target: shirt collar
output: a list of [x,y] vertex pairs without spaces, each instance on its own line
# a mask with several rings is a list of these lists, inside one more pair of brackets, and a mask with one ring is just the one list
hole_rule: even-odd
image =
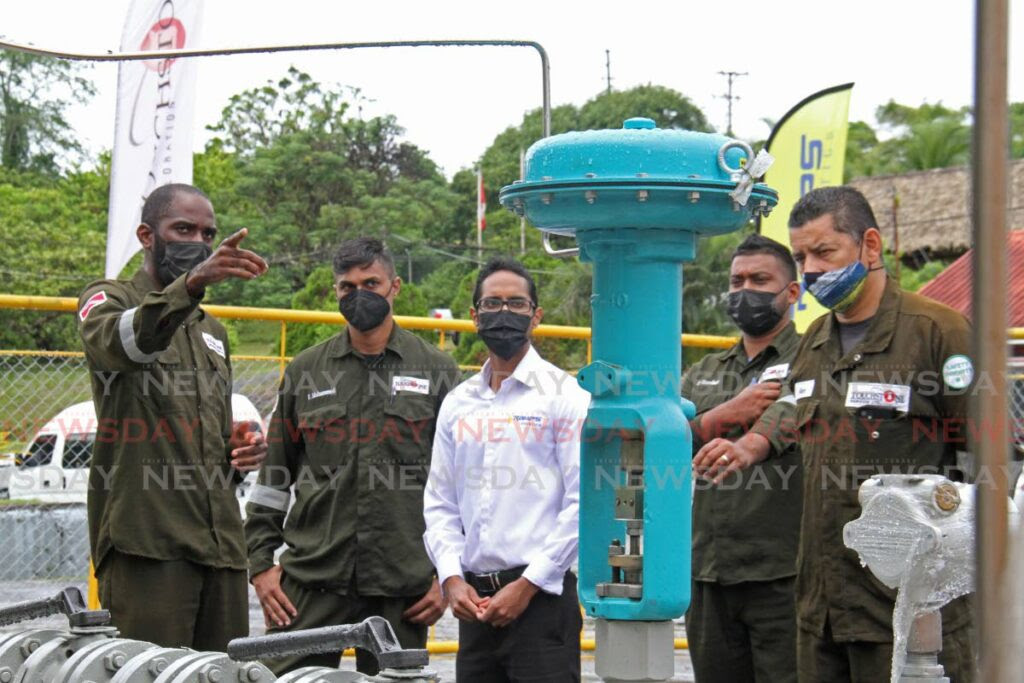
[[732,347],[723,353],[722,360],[726,361],[737,357],[745,363],[749,363],[762,357],[770,351],[774,352],[776,356],[781,355],[780,348],[787,348],[794,343],[797,335],[794,322],[791,320],[754,359],[747,359],[745,348],[744,349],[742,338]]
[[[877,310],[859,348],[863,352],[877,352],[887,348],[895,332],[897,319],[902,301],[902,289],[894,278],[887,276],[885,288]],[[835,335],[838,343],[838,322],[834,312],[829,312],[811,344],[813,348],[821,347]]]
[[[391,351],[400,358],[404,358],[409,352],[411,340],[409,335],[405,334],[396,321],[393,325],[384,351]],[[332,339],[328,353],[329,357],[340,358],[356,351],[352,345],[347,325]]]
[[[517,365],[510,377],[528,387],[534,388],[542,374],[540,371],[543,360],[531,343],[527,352]],[[481,396],[490,396],[493,392],[490,387],[491,371],[491,359],[487,358],[478,375],[477,393]]]

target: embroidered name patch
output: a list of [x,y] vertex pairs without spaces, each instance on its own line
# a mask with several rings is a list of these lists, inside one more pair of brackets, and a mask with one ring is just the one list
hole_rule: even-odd
[[808,397],[812,395],[815,387],[815,379],[797,382],[794,386],[794,396],[796,400]]
[[103,290],[101,290],[89,298],[85,303],[79,312],[80,321],[84,321],[87,317],[92,309],[107,301],[107,296]]
[[852,382],[848,386],[845,405],[849,408],[871,407],[888,408],[893,408],[903,413],[908,413],[912,388],[906,385]]
[[220,340],[206,332],[202,332],[202,337],[208,348],[216,353],[221,357],[226,359],[226,353],[224,343]]
[[318,398],[326,396],[331,396],[336,395],[336,389],[331,387],[330,389],[320,390],[312,392],[308,394],[308,400],[312,400]]
[[721,380],[698,379],[695,384],[697,386],[717,386]]
[[762,382],[770,380],[782,380],[788,376],[790,366],[789,363],[782,363],[765,368],[760,377],[759,381]]
[[429,379],[403,376],[394,376],[392,382],[392,394],[402,391],[407,391],[424,395],[429,394],[430,383]]

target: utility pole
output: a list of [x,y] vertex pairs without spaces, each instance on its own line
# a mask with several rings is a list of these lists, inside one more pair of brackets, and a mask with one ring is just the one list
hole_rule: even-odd
[[727,100],[727,128],[726,135],[733,136],[732,125],[733,101],[741,98],[737,95],[733,95],[733,82],[740,77],[748,75],[748,72],[718,71],[719,75],[726,76],[728,85],[726,94],[717,96]]
[[611,94],[611,83],[612,79],[610,69],[610,50],[606,49],[606,94]]

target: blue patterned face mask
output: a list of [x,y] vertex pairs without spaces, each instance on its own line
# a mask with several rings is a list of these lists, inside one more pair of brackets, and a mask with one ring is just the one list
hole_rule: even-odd
[[863,240],[857,258],[853,263],[836,270],[825,272],[806,272],[803,277],[805,289],[811,293],[820,304],[831,310],[841,313],[850,308],[856,301],[860,295],[869,272],[868,268],[859,260],[863,252]]
[[847,266],[833,271],[805,273],[804,278],[805,289],[811,293],[819,303],[831,310],[842,313],[855,303],[862,290],[869,271],[859,259]]

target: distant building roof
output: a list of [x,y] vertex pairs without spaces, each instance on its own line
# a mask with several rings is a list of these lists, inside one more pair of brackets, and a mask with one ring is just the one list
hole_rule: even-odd
[[[968,251],[920,289],[919,293],[942,303],[959,311],[969,318],[971,317],[972,251]],[[1016,231],[1008,233],[1008,278],[1007,289],[1008,311],[1008,325],[1012,327],[1024,327],[1024,231]]]
[[[920,249],[933,257],[947,257],[961,254],[971,246],[970,176],[968,166],[912,172],[903,174],[860,178],[852,180],[850,184],[862,192],[871,204],[887,247],[894,247],[893,216],[895,212],[900,252],[906,254]],[[1015,160],[1010,163],[1009,202],[1009,226],[1011,230],[1024,229],[1024,160]],[[898,202],[894,209],[894,199]]]

